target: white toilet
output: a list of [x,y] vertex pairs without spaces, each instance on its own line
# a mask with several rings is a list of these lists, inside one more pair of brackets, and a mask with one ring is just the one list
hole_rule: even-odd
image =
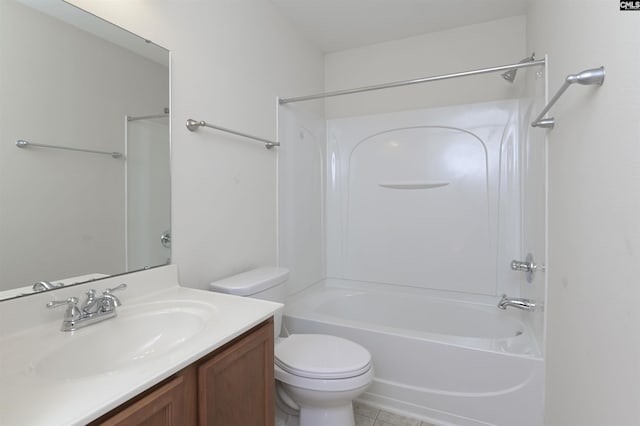
[[[282,323],[282,311],[275,315],[275,360],[276,398],[285,411],[299,417],[299,426],[355,426],[352,401],[366,390],[373,381],[374,374],[370,353],[363,347],[351,341],[334,336],[318,334],[293,334],[287,337],[279,337]],[[245,296],[284,303],[285,295],[285,284],[290,272],[286,268],[262,267],[210,283],[210,290],[223,293]]]

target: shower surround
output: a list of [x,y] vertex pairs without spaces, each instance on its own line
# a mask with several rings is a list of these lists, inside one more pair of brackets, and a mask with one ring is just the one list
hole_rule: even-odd
[[327,223],[327,276],[332,277],[488,295],[508,294],[513,297],[519,293],[519,275],[508,268],[511,258],[520,254],[520,190],[519,101],[512,100],[333,120],[328,121]]
[[[510,269],[510,261],[524,256],[526,234],[523,230],[529,147],[528,127],[532,108],[529,100],[508,100],[329,120],[326,125],[326,145],[321,131],[314,131],[309,117],[289,109],[280,114],[284,141],[288,135],[296,153],[282,151],[281,166],[296,169],[296,186],[305,182],[322,195],[317,202],[289,209],[281,221],[281,263],[292,269],[291,294],[284,316],[289,332],[331,333],[357,342],[370,349],[376,369],[376,380],[362,400],[381,407],[404,412],[438,424],[479,425],[542,425],[544,377],[542,327],[535,327],[533,313],[511,310],[503,311],[495,307],[501,294],[526,297],[524,275]],[[292,249],[302,230],[324,249],[313,269],[303,253]],[[301,212],[319,206],[322,216],[303,225]],[[292,204],[291,194],[302,194],[299,186],[286,188],[280,194]],[[308,172],[300,173],[302,166],[290,164],[303,159]]]

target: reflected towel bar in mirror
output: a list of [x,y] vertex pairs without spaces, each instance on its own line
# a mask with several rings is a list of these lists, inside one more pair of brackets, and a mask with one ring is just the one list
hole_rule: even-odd
[[113,152],[94,150],[85,149],[68,147],[52,145],[45,144],[41,144],[29,142],[25,140],[17,140],[15,145],[19,148],[25,148],[29,146],[41,147],[48,148],[66,150],[84,152],[109,155],[114,158],[120,158],[123,156],[122,153],[117,152]]
[[431,189],[443,187],[449,185],[449,182],[433,182],[411,181],[396,181],[392,182],[390,181],[388,182],[380,182],[378,185],[381,187],[391,189],[413,190],[416,189]]

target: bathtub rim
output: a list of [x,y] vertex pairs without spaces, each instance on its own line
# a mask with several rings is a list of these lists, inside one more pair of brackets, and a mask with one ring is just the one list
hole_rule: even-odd
[[[529,359],[543,360],[540,342],[538,342],[530,321],[526,321],[526,313],[512,310],[504,313],[519,322],[524,329],[522,335],[497,339],[457,336],[452,337],[434,332],[424,332],[416,330],[412,333],[404,332],[399,328],[380,326],[370,327],[365,323],[341,318],[337,320],[332,316],[306,311],[299,307],[311,294],[322,292],[323,287],[336,290],[357,291],[367,291],[382,293],[392,290],[405,294],[426,296],[438,302],[467,304],[476,309],[498,309],[496,305],[499,300],[497,296],[480,295],[421,288],[410,286],[360,281],[329,277],[322,279],[286,298],[283,316],[293,317],[335,325],[352,327],[389,335],[400,336],[433,341],[447,345]],[[520,353],[494,349],[487,347],[482,343],[504,341],[516,339],[522,340],[526,338],[529,342],[530,353]],[[285,326],[282,332],[289,333]],[[312,302],[317,306],[322,302]]]

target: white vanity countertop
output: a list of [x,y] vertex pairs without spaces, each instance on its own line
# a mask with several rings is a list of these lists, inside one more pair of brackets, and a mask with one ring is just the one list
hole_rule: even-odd
[[[0,426],[62,426],[86,424],[168,377],[272,316],[283,306],[275,303],[186,288],[177,285],[177,267],[172,265],[149,270],[3,302],[0,305]],[[127,283],[128,289],[117,294],[122,302],[118,316],[73,332],[60,332],[64,309],[47,310],[44,305],[49,300],[63,300],[71,296],[82,298],[83,292],[92,287],[99,291],[116,286],[122,282]],[[127,328],[122,325],[143,316],[155,306],[159,306],[170,314],[162,320],[177,318],[168,329],[173,329],[173,344],[177,330],[189,328],[197,331],[165,352],[154,354],[158,342],[153,342],[152,350],[138,350],[135,357],[119,359],[120,353],[130,353],[125,346],[133,344]],[[192,308],[202,317],[179,316]],[[113,368],[104,365],[102,359],[113,359]],[[66,356],[61,357],[70,348],[73,353],[68,360]]]

